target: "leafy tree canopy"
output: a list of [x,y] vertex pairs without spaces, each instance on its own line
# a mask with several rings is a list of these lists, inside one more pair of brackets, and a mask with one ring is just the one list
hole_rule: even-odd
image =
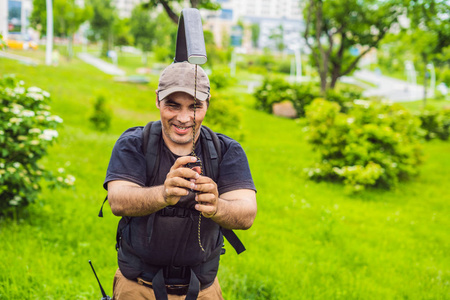
[[[398,20],[399,16],[404,12],[402,0],[368,0],[364,1],[354,0],[331,1],[323,0],[309,0],[304,11],[304,17],[306,21],[306,27],[304,35],[307,45],[311,49],[312,57],[321,78],[321,88],[323,92],[328,88],[333,88],[339,78],[352,72],[361,58],[372,48],[377,47],[386,34]],[[357,47],[360,53],[356,54],[349,52]]]
[[[92,13],[89,7],[80,7],[76,5],[75,0],[53,0],[53,21],[54,33],[56,36],[67,37],[73,35],[78,29],[80,25],[90,18]],[[30,17],[30,25],[42,34],[46,34],[47,18],[46,0],[33,0],[33,10]]]
[[[174,7],[181,7],[185,1],[179,0],[148,0],[142,4],[144,8],[148,9],[155,8],[160,4],[161,4],[169,17],[175,24],[178,24],[179,15],[181,11],[174,10]],[[220,8],[219,4],[210,0],[189,0],[190,4],[192,8],[199,8],[197,9],[203,8],[211,10],[216,10]]]

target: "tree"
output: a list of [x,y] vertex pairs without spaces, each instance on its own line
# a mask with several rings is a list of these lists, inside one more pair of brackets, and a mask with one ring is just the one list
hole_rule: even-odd
[[258,47],[258,43],[260,34],[260,27],[259,23],[253,23],[251,26],[251,35],[252,45],[255,49],[256,48]]
[[124,46],[131,45],[135,42],[131,33],[130,19],[128,18],[124,18],[122,19],[118,19],[114,24],[114,30],[113,28],[114,36],[114,43],[115,45]]
[[[401,0],[368,0],[364,1],[352,0],[333,1],[329,0],[309,0],[304,10],[306,25],[304,36],[307,45],[311,51],[311,55],[320,77],[322,94],[329,88],[334,88],[338,79],[343,76],[350,74],[357,66],[360,59],[373,48],[377,47],[391,27],[398,22],[398,18],[404,11]],[[353,57],[349,50],[358,47],[359,53]]]
[[[439,56],[446,51],[450,51],[450,3],[446,0],[411,0],[408,4],[408,17],[410,21],[410,27],[405,29],[406,35],[411,41],[410,45],[415,45],[407,50],[417,54],[421,58],[424,70],[423,84],[424,88],[424,106],[426,105],[427,93],[428,66],[431,60],[439,60]],[[444,63],[450,64],[449,61],[444,59]]]
[[135,44],[140,47],[143,53],[144,57],[144,63],[147,64],[147,53],[152,50],[152,47],[154,42],[156,29],[156,25],[153,21],[148,10],[145,9],[138,5],[133,9],[132,14],[130,20],[130,32],[134,38]]
[[111,0],[90,0],[93,12],[90,20],[90,24],[92,29],[96,34],[95,38],[103,41],[102,52],[102,56],[107,56],[108,51],[113,48],[113,42],[114,24],[118,18],[115,7],[112,5]]
[[282,24],[280,24],[280,25],[273,29],[269,38],[273,40],[275,44],[276,49],[280,52],[282,52],[286,47],[285,43],[284,42],[284,29]]
[[[73,55],[73,39],[74,35],[78,30],[81,24],[88,20],[91,14],[91,11],[89,7],[81,7],[77,5],[75,0],[53,0],[53,19],[54,35],[62,37],[67,37],[69,42],[68,45],[68,54],[70,59]],[[46,0],[33,0],[33,10],[30,17],[30,23],[32,27],[36,29],[42,34],[46,34],[47,20]]]
[[[174,11],[173,6],[174,2],[180,5],[183,2],[180,0],[149,0],[143,3],[143,7],[147,9],[154,8],[160,4],[161,4],[169,17],[175,24],[178,24],[179,12]],[[191,7],[200,9],[201,8],[212,10],[216,10],[220,8],[220,4],[215,3],[211,0],[189,0]]]

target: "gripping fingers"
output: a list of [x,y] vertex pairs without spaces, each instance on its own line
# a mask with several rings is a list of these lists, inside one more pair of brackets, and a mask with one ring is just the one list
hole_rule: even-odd
[[189,191],[183,188],[175,187],[171,187],[173,188],[166,188],[165,190],[165,194],[167,198],[172,197],[179,197],[186,196],[189,192]]
[[195,199],[199,203],[197,204],[196,204],[195,208],[202,213],[205,217],[210,218],[214,216],[217,212],[217,199],[214,194],[197,194]]

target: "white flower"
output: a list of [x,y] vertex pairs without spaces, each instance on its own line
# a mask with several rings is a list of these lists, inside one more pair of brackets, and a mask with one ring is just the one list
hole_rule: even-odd
[[64,173],[65,169],[64,171],[64,168],[59,168],[58,171],[60,173]]
[[353,101],[355,105],[359,105],[365,107],[363,108],[368,108],[370,105],[370,101],[358,99],[356,99]]
[[54,116],[47,117],[47,121],[56,121],[58,123],[62,123],[63,121],[64,120],[60,117],[56,115],[52,115]]
[[42,89],[38,87],[36,87],[32,86],[34,87],[30,87],[26,90],[29,92],[34,93],[38,93],[42,92]]
[[4,131],[0,130],[0,135],[4,135]]
[[70,175],[68,175],[66,179],[65,178],[64,182],[69,185],[73,185],[75,181],[76,180],[74,176]]
[[49,129],[45,129],[41,135],[39,137],[42,139],[50,141],[54,138],[57,138],[58,136],[58,132],[55,130]]
[[352,124],[353,123],[355,119],[351,117],[349,117],[348,119],[347,117],[347,122],[348,124]]
[[40,134],[41,132],[42,131],[38,128],[33,128],[29,130],[29,133],[32,134]]
[[15,107],[10,110],[10,111],[15,114],[18,115],[22,112],[21,111],[19,108]]
[[39,115],[46,116],[50,116],[50,112],[46,111],[38,111],[37,114]]
[[28,110],[24,110],[21,115],[25,117],[34,117],[35,115],[36,114],[32,111]]
[[5,167],[4,163],[0,163],[0,168],[4,169],[3,168]]
[[44,96],[43,95],[38,93],[28,92],[26,95],[26,96],[31,98],[35,100],[36,101],[40,101],[44,100]]
[[24,94],[25,92],[25,88],[21,87],[16,87],[15,89],[14,87],[14,92],[17,94]]
[[50,93],[46,91],[42,91],[42,94],[47,98],[51,97],[50,96]]
[[14,164],[13,162],[13,166],[16,168],[19,168],[21,164],[19,162],[15,162]]
[[12,118],[8,121],[11,122],[13,124],[18,124],[22,122],[22,119],[20,118]]

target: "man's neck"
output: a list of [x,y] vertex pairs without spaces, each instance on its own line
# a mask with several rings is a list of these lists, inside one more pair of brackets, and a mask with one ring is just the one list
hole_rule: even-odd
[[[163,132],[162,136],[165,144],[170,151],[174,154],[178,156],[186,156],[191,155],[193,146],[192,142],[184,144],[178,144],[174,142],[167,137],[166,137]],[[199,133],[196,138],[196,143],[199,139]]]

